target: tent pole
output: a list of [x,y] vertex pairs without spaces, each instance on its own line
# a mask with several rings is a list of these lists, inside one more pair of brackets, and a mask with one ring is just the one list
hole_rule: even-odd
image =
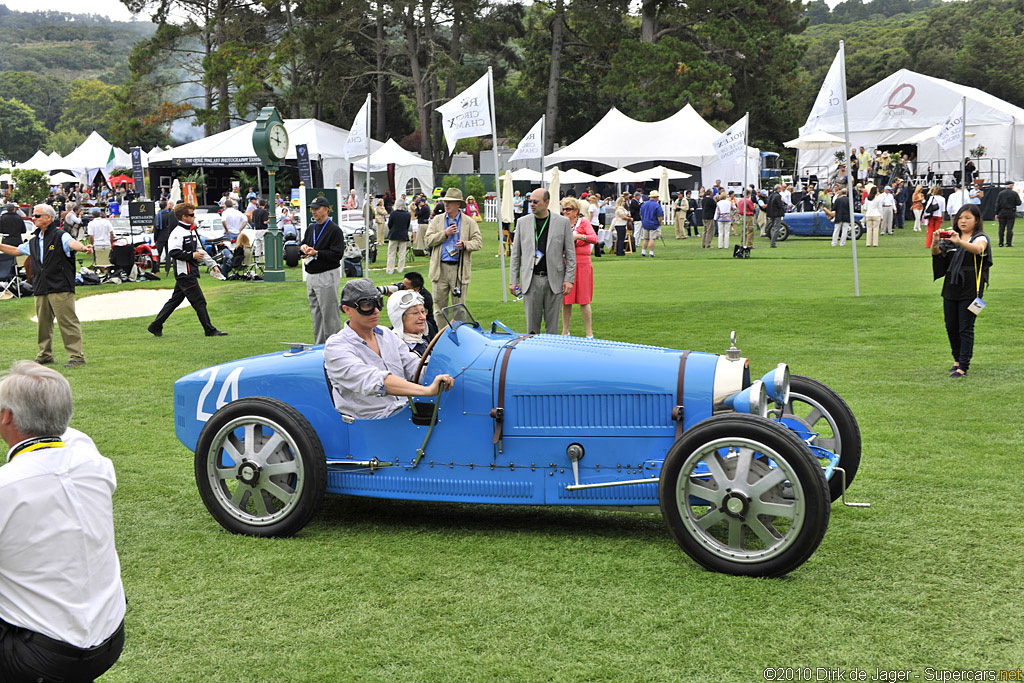
[[543,114],[541,120],[541,177],[541,187],[546,190],[547,186],[545,180],[545,167],[544,163],[545,149],[545,140],[546,114]]
[[[859,297],[859,280],[857,256],[857,243],[855,229],[855,204],[853,192],[852,164],[848,158],[847,172],[848,200],[852,250],[855,296]],[[845,50],[844,41],[840,40],[840,50],[842,57],[842,86],[843,108],[845,150],[850,150],[850,140],[848,118],[848,107],[845,62]]]
[[961,165],[961,207],[966,203],[968,194],[966,186],[967,182],[965,173],[966,159],[966,97],[962,97],[962,142]]
[[[488,67],[489,100],[492,134],[492,149],[494,165],[495,188],[498,213],[497,221],[498,246],[501,265],[503,302],[508,303],[508,291],[506,278],[504,249],[502,240],[501,201],[497,146],[496,141],[496,115],[494,102],[493,67]],[[543,158],[542,160],[542,182],[543,180]]]
[[260,172],[260,167],[255,167],[257,180],[257,190],[259,195],[262,196],[262,180]]
[[370,192],[370,157],[371,153],[370,102],[371,94],[368,92],[366,102],[366,154],[366,175],[364,196],[365,198],[363,211],[366,217],[365,222],[365,248],[364,277],[369,277],[370,257],[370,231],[373,225],[374,215],[375,209],[372,204]]
[[[749,110],[745,115],[746,122],[745,125],[745,131],[743,145],[743,153],[742,157],[743,161],[744,178],[743,185],[743,191],[740,198],[743,199],[747,191],[748,151],[749,122]],[[746,244],[746,225],[747,217],[743,212],[741,222],[744,236],[741,239],[741,244],[746,247],[751,247],[753,244]],[[747,206],[744,202],[744,213],[747,209]],[[753,203],[753,198],[751,195],[750,202]]]

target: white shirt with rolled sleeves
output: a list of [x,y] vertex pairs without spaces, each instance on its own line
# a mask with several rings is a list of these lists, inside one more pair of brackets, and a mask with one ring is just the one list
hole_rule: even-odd
[[243,229],[248,223],[248,221],[244,213],[233,207],[225,209],[222,213],[221,216],[225,229],[226,233],[230,235],[232,239],[236,239]]
[[380,354],[375,353],[363,339],[346,323],[341,331],[328,338],[324,348],[324,362],[331,385],[332,395],[337,412],[356,418],[367,419],[387,417],[404,407],[408,401],[406,396],[386,395],[384,381],[389,374],[411,382],[421,357],[411,351],[405,343],[387,329],[378,326],[374,329]]
[[88,234],[92,239],[94,246],[110,248],[114,234],[114,229],[112,224],[107,218],[96,218],[90,222],[87,230]]
[[116,479],[112,462],[99,453],[88,436],[70,429],[62,438],[66,446],[19,453],[0,469],[0,617],[7,623],[34,631],[82,649],[103,643],[118,627],[125,617],[125,596],[120,575],[120,563],[115,549],[112,502]]

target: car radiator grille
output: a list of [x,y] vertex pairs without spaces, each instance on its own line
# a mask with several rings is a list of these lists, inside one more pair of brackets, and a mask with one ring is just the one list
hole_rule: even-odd
[[552,429],[565,428],[614,429],[651,428],[672,426],[671,414],[675,398],[668,394],[516,394],[513,398],[515,409],[511,427],[521,429]]

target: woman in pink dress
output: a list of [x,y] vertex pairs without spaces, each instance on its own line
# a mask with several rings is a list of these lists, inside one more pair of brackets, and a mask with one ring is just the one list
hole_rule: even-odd
[[583,319],[587,338],[593,338],[591,302],[593,295],[593,269],[591,259],[592,245],[597,243],[598,238],[591,224],[581,210],[581,203],[573,197],[565,197],[561,202],[562,213],[570,222],[575,243],[576,269],[574,285],[572,291],[563,298],[562,334],[568,336],[573,304],[579,304]]
[[467,197],[465,210],[467,215],[475,220],[479,220],[481,216],[479,208],[477,203],[472,195]]

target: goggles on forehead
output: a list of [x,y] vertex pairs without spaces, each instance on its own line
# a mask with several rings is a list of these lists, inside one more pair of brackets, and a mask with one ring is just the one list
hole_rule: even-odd
[[402,306],[407,306],[414,303],[423,304],[423,297],[418,292],[412,291],[404,291],[399,296],[399,301]]

